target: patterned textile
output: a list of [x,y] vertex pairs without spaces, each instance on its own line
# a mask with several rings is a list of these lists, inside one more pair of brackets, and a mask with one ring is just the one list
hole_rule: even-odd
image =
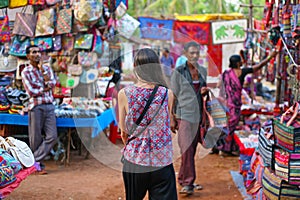
[[[34,106],[36,106],[42,104],[53,103],[54,99],[52,94],[52,90],[50,90],[46,92],[42,91],[44,90],[44,83],[43,76],[41,72],[41,71],[29,64],[28,63],[22,72],[22,81],[26,91],[31,97],[30,96],[28,107],[30,111]],[[50,77],[50,81],[48,83],[52,89],[53,87],[54,89],[56,82],[53,73],[50,67],[43,65],[44,69]]]
[[174,21],[172,20],[167,20],[157,19],[145,17],[139,17],[138,19],[140,23],[140,34],[141,38],[149,39],[162,40],[171,40],[172,38],[172,33]]
[[288,127],[283,123],[283,124],[278,120],[274,120],[274,131],[276,140],[276,144],[283,149],[284,149],[290,152],[300,152],[300,128],[296,128],[292,126],[292,125]]
[[0,17],[0,42],[9,42],[11,40],[9,26],[9,20],[8,15],[7,15]]
[[[168,100],[167,96],[161,107],[161,102],[167,90],[160,86],[147,112],[139,125],[135,130],[135,132],[130,134],[129,138],[134,137],[134,135],[143,132],[138,137],[131,140],[124,150],[124,158],[130,162],[140,165],[157,167],[166,166],[172,163],[173,150],[172,149],[172,140],[170,130],[170,126],[168,110]],[[126,122],[127,130],[130,130],[137,119],[142,112],[151,93],[152,93],[152,89],[147,89],[134,86],[125,87],[125,93],[128,99],[129,112],[126,117]],[[152,118],[154,113],[160,108],[160,109],[154,120]],[[151,124],[147,123],[152,119]]]
[[284,150],[279,149],[275,149],[275,174],[290,184],[295,185],[300,185],[300,153],[290,153]]
[[193,40],[199,43],[200,44],[208,44],[209,42],[210,28],[210,23],[189,22],[180,21],[175,21],[174,26],[174,41],[177,42],[185,43],[190,41]]
[[15,21],[13,29],[13,34],[20,35],[24,35],[30,37],[34,37],[35,32],[35,28],[37,21],[37,16],[34,14],[30,14],[26,13],[18,12],[15,17]]
[[69,9],[63,9],[59,11],[57,21],[56,29],[56,33],[59,34],[70,33],[72,29],[72,10],[71,8]]

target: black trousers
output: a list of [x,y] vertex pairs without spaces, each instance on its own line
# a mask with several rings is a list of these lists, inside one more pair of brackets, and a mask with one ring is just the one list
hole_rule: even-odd
[[126,195],[126,200],[143,200],[148,190],[150,200],[177,200],[176,180],[175,176],[175,172],[172,164],[164,167],[146,167],[134,164],[129,162],[125,160],[123,167],[123,178],[125,187]]

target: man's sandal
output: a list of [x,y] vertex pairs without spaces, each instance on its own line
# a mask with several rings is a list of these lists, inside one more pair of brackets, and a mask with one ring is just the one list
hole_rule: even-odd
[[196,190],[202,190],[203,188],[203,186],[199,184],[194,183],[193,185]]
[[186,186],[182,187],[183,188],[179,191],[179,195],[180,194],[192,195],[194,192],[193,188],[192,188],[188,186]]

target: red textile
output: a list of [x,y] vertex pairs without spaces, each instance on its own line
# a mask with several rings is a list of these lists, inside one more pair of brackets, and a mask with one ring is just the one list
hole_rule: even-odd
[[0,197],[1,199],[6,197],[18,187],[22,181],[28,177],[31,174],[36,171],[36,169],[33,165],[32,167],[24,169],[20,171],[19,172],[19,173],[15,175],[17,179],[17,180],[12,183],[4,188],[1,188],[0,191]]
[[174,26],[174,38],[175,42],[183,43],[190,42],[192,39],[200,44],[208,44],[209,42],[210,28],[210,23],[204,22],[206,23],[195,22],[191,22],[175,21]]
[[208,45],[208,49],[207,52],[209,56],[208,69],[208,75],[214,77],[218,77],[222,72],[222,44],[214,45],[211,43],[212,44]]

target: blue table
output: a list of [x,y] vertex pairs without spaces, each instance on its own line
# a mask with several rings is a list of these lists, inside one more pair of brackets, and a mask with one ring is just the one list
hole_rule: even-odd
[[[67,157],[66,162],[69,163],[70,153],[71,132],[71,128],[84,128],[82,127],[92,128],[92,130],[91,134],[92,138],[96,137],[99,134],[107,127],[113,122],[115,121],[114,113],[113,109],[108,109],[105,111],[100,115],[95,118],[58,118],[56,119],[57,127],[62,127],[69,128],[68,133],[68,140]],[[28,116],[24,115],[1,113],[0,116],[0,124],[7,125],[21,125],[28,126]]]

